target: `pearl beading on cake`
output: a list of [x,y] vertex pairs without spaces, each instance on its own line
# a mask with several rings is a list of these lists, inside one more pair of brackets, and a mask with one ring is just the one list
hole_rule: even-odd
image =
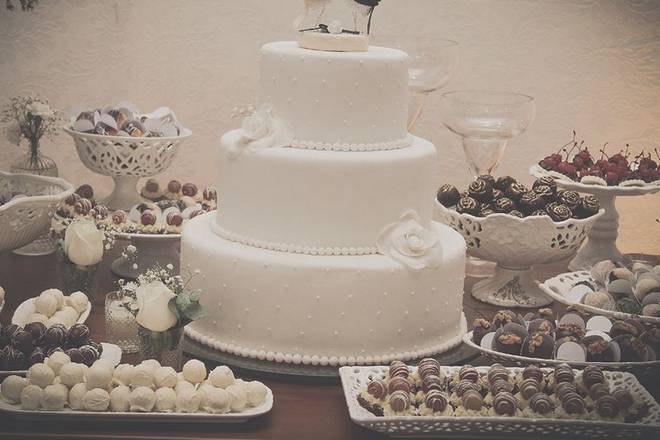
[[411,146],[412,140],[409,135],[406,138],[392,141],[377,143],[341,143],[337,142],[333,143],[325,142],[319,142],[294,139],[289,147],[293,148],[316,150],[339,151],[381,151],[399,149],[405,148]]
[[226,230],[213,221],[212,229],[217,235],[224,239],[252,247],[281,252],[300,254],[324,256],[353,256],[377,254],[378,250],[376,246],[340,247],[326,246],[308,246],[280,243],[276,243],[252,238]]
[[263,360],[296,364],[329,366],[360,365],[382,365],[387,364],[394,360],[406,361],[430,356],[437,353],[446,351],[460,344],[464,334],[468,331],[465,316],[461,313],[461,318],[456,328],[456,334],[440,343],[429,347],[403,352],[372,356],[330,356],[304,355],[297,353],[287,353],[268,351],[264,349],[252,349],[232,343],[221,342],[212,337],[205,336],[190,326],[186,326],[184,330],[187,337],[193,340],[217,350],[245,357]]

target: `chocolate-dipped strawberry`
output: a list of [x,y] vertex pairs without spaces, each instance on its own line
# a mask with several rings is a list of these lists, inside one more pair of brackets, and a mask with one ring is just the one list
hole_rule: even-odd
[[547,414],[553,411],[555,406],[553,402],[549,396],[542,392],[538,392],[532,396],[529,400],[529,405],[532,410],[533,411],[539,414]]
[[573,392],[567,392],[561,397],[561,401],[562,407],[568,414],[583,414],[586,410],[586,403],[584,399],[577,393]]
[[441,412],[446,409],[448,404],[448,400],[446,396],[443,392],[434,389],[428,392],[425,399],[425,405],[429,408],[435,412]]
[[479,392],[480,391],[480,387],[476,383],[466,379],[462,379],[458,384],[454,390],[459,397],[462,397],[467,391],[471,390]]
[[404,391],[398,390],[390,395],[389,399],[389,403],[392,409],[396,412],[402,412],[406,410],[410,407],[410,398],[408,393]]
[[387,386],[383,380],[379,379],[375,379],[370,382],[367,386],[367,392],[372,396],[377,399],[383,399],[387,394]]
[[406,364],[399,360],[395,360],[390,363],[389,370],[389,375],[391,379],[398,376],[406,378],[409,376],[409,370]]
[[460,194],[457,188],[450,184],[443,184],[438,190],[437,195],[437,199],[439,203],[446,207],[451,207],[457,204],[460,198]]
[[478,345],[480,344],[482,339],[484,335],[490,331],[491,325],[489,321],[482,318],[478,318],[473,321],[473,332],[472,334],[473,338],[473,342]]
[[439,376],[440,372],[440,365],[438,361],[432,358],[423,358],[418,364],[418,374],[423,381],[427,376]]
[[612,395],[617,401],[619,406],[622,410],[626,410],[633,406],[634,400],[630,391],[626,389],[620,388],[613,391]]
[[588,390],[588,394],[594,402],[601,397],[609,394],[609,388],[607,384],[603,383],[594,383]]
[[461,397],[461,404],[465,409],[475,411],[481,411],[483,404],[483,399],[481,395],[478,391],[468,390]]
[[496,395],[501,392],[512,392],[514,385],[507,380],[503,379],[497,379],[491,383],[489,388],[492,395]]
[[145,226],[153,225],[155,224],[157,219],[155,214],[151,210],[147,209],[141,214],[140,219],[141,224]]
[[617,399],[610,395],[603,395],[595,401],[595,407],[598,413],[601,417],[608,418],[613,418],[617,416],[619,412],[619,405]]
[[472,382],[476,384],[479,378],[479,374],[475,367],[468,364],[461,367],[458,374],[459,380],[466,380]]
[[430,374],[425,377],[422,382],[422,389],[424,392],[428,392],[431,390],[442,390],[443,386],[442,380],[438,377],[440,376]]
[[535,380],[540,383],[542,383],[544,376],[543,372],[538,366],[534,365],[529,365],[523,369],[522,374],[523,379],[531,379]]
[[388,383],[388,391],[390,394],[397,390],[401,390],[407,392],[411,392],[411,385],[409,381],[406,377],[399,376],[395,376],[390,379]]
[[478,215],[480,210],[480,206],[478,202],[474,198],[470,197],[461,197],[456,205],[456,212],[464,214],[468,214],[476,216]]
[[471,182],[468,188],[468,192],[469,196],[478,201],[482,203],[488,203],[493,200],[492,186],[488,181],[478,178]]
[[587,365],[584,369],[582,375],[582,380],[587,389],[590,389],[594,384],[601,383],[605,383],[605,378],[603,373],[599,366],[592,365]]
[[541,391],[542,391],[542,387],[539,381],[538,381],[533,378],[528,378],[522,380],[519,385],[519,390],[521,395],[525,400],[529,400],[533,395]]
[[496,414],[503,416],[511,416],[515,415],[517,407],[517,401],[515,397],[509,392],[504,391],[497,394],[493,399],[493,408]]
[[504,192],[505,196],[517,203],[521,198],[528,190],[526,186],[520,183],[516,182],[510,185]]
[[516,179],[510,176],[502,176],[498,178],[497,179],[494,186],[494,187],[503,192],[504,192],[508,189],[511,184],[516,183]]
[[504,353],[517,355],[520,354],[523,342],[528,335],[527,330],[519,324],[515,323],[508,323],[496,331],[493,340],[493,348],[498,351]]
[[572,368],[566,363],[561,363],[555,367],[553,374],[556,383],[567,382],[572,384],[575,378],[575,375]]
[[500,379],[507,380],[509,379],[509,371],[499,363],[494,363],[491,367],[487,373],[487,378],[489,385]]
[[551,359],[553,355],[555,341],[549,334],[541,332],[536,332],[529,335],[524,341],[522,345],[521,354],[524,356],[545,359]]

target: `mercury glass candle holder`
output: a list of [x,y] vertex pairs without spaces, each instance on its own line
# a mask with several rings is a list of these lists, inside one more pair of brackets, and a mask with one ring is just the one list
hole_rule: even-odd
[[124,306],[126,299],[120,291],[114,291],[107,294],[105,300],[105,324],[106,342],[115,344],[120,347],[124,353],[134,353],[140,351],[140,342],[138,336],[138,325],[134,315]]

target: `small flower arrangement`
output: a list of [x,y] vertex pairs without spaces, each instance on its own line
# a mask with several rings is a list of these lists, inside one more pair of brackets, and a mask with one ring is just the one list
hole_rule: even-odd
[[58,115],[49,105],[48,100],[37,97],[25,96],[11,97],[0,114],[0,121],[7,125],[6,129],[7,139],[14,144],[19,145],[23,139],[27,139],[33,157],[37,155],[39,147],[39,141],[44,136],[50,139],[54,138],[58,133],[62,120]]
[[134,315],[139,325],[153,332],[165,332],[183,327],[191,322],[206,316],[206,314],[199,301],[201,289],[191,290],[188,286],[193,277],[200,274],[198,270],[184,278],[180,275],[172,275],[173,266],[170,264],[163,269],[159,264],[137,277],[136,281],[127,282],[123,280],[119,280],[119,290],[124,299],[123,306]]
[[110,250],[113,246],[117,237],[117,232],[103,224],[98,224],[91,220],[87,219],[72,219],[68,218],[54,217],[51,221],[51,235],[59,244],[68,260],[74,264],[82,267],[93,266],[99,263],[102,259],[105,250]]

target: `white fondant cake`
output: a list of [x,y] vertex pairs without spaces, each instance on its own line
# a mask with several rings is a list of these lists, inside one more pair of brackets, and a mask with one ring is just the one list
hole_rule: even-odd
[[210,316],[187,326],[186,335],[213,348],[238,355],[274,361],[323,365],[372,364],[430,355],[458,344],[465,329],[462,307],[465,254],[465,243],[461,236],[449,228],[431,221],[437,155],[433,144],[406,133],[407,101],[407,54],[396,50],[371,47],[365,52],[328,52],[299,48],[295,42],[268,43],[262,50],[260,103],[256,112],[244,121],[242,127],[223,136],[219,150],[219,211],[190,220],[184,230],[181,247],[182,269],[202,271],[190,284],[203,290],[202,302]]

